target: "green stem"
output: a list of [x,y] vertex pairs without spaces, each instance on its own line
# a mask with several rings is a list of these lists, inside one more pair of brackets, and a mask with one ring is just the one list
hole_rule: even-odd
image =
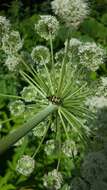
[[51,64],[52,62],[51,69],[51,74],[53,78],[53,81],[55,86],[53,86],[54,88],[54,94],[56,90],[56,85],[55,74],[56,76],[55,71],[55,67],[54,58],[53,45],[52,35],[53,34],[49,33],[50,37],[50,41],[51,55]]
[[52,61],[51,59],[52,63],[52,70],[54,66],[54,61],[53,48],[52,36],[51,33],[49,33],[50,37],[50,43],[51,53],[51,57]]
[[57,106],[52,104],[50,104],[50,105],[45,108],[45,109],[38,113],[33,117],[27,121],[27,122],[23,124],[23,126],[17,129],[12,133],[11,133],[2,139],[1,138],[0,145],[0,154],[1,154],[5,151],[12,145],[18,141],[18,140],[24,136],[30,131],[43,120],[50,114],[56,110],[57,108]]
[[36,150],[32,157],[32,158],[36,158],[35,157],[39,151],[44,140],[48,131],[49,127],[50,126],[48,126],[43,137],[42,138],[39,144],[39,145]]

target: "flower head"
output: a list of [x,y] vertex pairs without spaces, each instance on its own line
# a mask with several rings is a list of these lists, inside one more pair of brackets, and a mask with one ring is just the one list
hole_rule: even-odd
[[107,77],[101,77],[101,79],[98,85],[96,93],[97,96],[102,96],[107,97]]
[[25,110],[25,106],[23,102],[21,100],[17,100],[15,101],[14,101],[9,104],[9,108],[12,115],[18,116],[22,114]]
[[26,88],[25,86],[21,92],[21,95],[22,97],[26,102],[35,101],[37,96],[37,91],[35,90],[36,89],[31,86],[27,86]]
[[8,55],[7,60],[6,58],[5,64],[8,68],[10,71],[15,71],[20,62],[19,58],[13,55]]
[[27,155],[23,155],[18,161],[16,169],[16,171],[23,175],[28,176],[33,172],[35,165],[35,160],[31,157]]
[[74,155],[75,157],[77,155],[77,151],[76,147],[75,142],[70,140],[66,140],[64,144],[63,142],[62,150],[66,156],[71,157]]
[[31,56],[35,63],[36,62],[38,64],[42,65],[48,63],[50,60],[50,53],[48,48],[47,47],[38,45],[37,47],[36,45],[35,49],[34,47],[31,53]]
[[5,34],[2,39],[2,48],[6,54],[11,54],[16,53],[21,49],[23,45],[23,41],[21,40],[20,35],[18,31],[12,31],[8,34]]
[[88,42],[81,44],[78,49],[78,55],[80,59],[80,64],[84,65],[83,66],[88,68],[89,69],[93,71],[96,71],[99,67],[102,63],[103,65],[104,60],[103,60],[105,55],[105,51],[102,47],[98,46],[95,42]]
[[44,176],[43,180],[44,182],[44,186],[50,189],[56,189],[57,190],[61,188],[61,184],[63,180],[61,173],[59,172],[55,169],[53,171],[49,172],[48,173],[48,174]]
[[63,20],[67,25],[72,25],[70,26],[77,27],[84,19],[89,14],[89,10],[88,5],[85,0],[54,0],[52,3],[52,8],[55,14],[59,16],[59,18]]
[[0,16],[0,34],[3,34],[9,31],[10,27],[10,23],[9,20],[5,19],[7,18],[3,16]]
[[79,47],[81,44],[82,43],[79,39],[75,38],[71,38],[69,42],[69,49],[73,49],[75,47]]
[[52,155],[54,153],[55,147],[55,141],[53,139],[49,139],[51,140],[46,141],[46,144],[44,150],[45,151],[47,155]]
[[101,81],[103,86],[106,87],[107,87],[107,77],[101,77]]
[[41,122],[40,124],[33,129],[33,132],[34,136],[40,137],[44,136],[45,133],[47,129],[47,125],[46,127],[44,122]]
[[106,107],[107,107],[107,98],[106,98],[103,96],[97,97],[99,96],[94,96],[89,99],[87,99],[86,104],[90,109],[91,111],[95,112],[99,109]]
[[38,24],[35,24],[35,28],[38,34],[43,38],[47,40],[51,39],[50,38],[50,34],[53,39],[54,39],[58,31],[59,27],[59,23],[55,17],[50,15],[43,15],[41,16],[40,17],[40,21],[39,19]]

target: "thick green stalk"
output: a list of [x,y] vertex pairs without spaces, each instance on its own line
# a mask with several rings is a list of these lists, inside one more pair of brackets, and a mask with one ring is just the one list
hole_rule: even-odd
[[12,133],[11,133],[2,139],[1,138],[0,145],[0,154],[1,154],[5,151],[12,145],[18,141],[18,140],[24,136],[30,131],[43,120],[50,114],[56,110],[57,110],[57,106],[52,104],[48,106],[45,109],[38,113],[33,117],[27,121],[27,122],[23,124],[23,126],[17,129]]

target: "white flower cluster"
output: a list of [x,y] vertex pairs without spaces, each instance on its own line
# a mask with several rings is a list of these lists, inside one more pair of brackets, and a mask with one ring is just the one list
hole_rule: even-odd
[[50,59],[50,53],[48,48],[44,46],[39,45],[34,48],[33,49],[31,53],[31,56],[34,61],[35,62],[40,65],[41,65],[49,63]]
[[19,100],[15,100],[17,101],[14,101],[9,104],[9,108],[12,115],[16,116],[20,116],[25,110],[25,103],[24,105],[23,101]]
[[54,189],[57,190],[61,188],[61,186],[63,179],[61,173],[59,172],[55,169],[52,171],[47,173],[49,174],[45,175],[44,174],[43,183],[44,181],[44,186],[50,189]]
[[45,135],[47,129],[47,125],[46,127],[45,122],[41,122],[40,124],[36,126],[33,130],[33,135],[39,137],[41,137]]
[[107,77],[101,77],[102,85],[105,87],[107,87]]
[[99,152],[93,152],[88,154],[84,160],[83,164],[82,165],[81,171],[82,177],[84,177],[86,181],[90,183],[91,184],[96,180],[104,180],[107,176],[107,161],[106,157],[103,153],[102,151],[97,151]]
[[5,65],[7,66],[10,71],[15,71],[20,62],[20,59],[16,56],[14,54],[12,55],[8,55],[7,60],[6,58]]
[[36,101],[37,93],[37,91],[35,90],[36,89],[31,86],[27,86],[26,88],[25,86],[21,92],[21,95],[23,99],[27,102],[34,101]]
[[98,46],[95,42],[85,42],[87,43],[82,43],[78,48],[78,55],[80,59],[80,64],[81,64],[89,69],[93,71],[96,71],[99,67],[99,65],[103,64],[104,60],[103,60],[105,55],[105,51],[102,47]]
[[103,96],[97,97],[99,96],[94,96],[89,99],[87,99],[86,104],[89,108],[91,111],[95,112],[99,109],[106,107],[107,107],[107,98]]
[[16,169],[16,171],[23,175],[28,176],[33,172],[35,165],[35,160],[31,157],[27,155],[23,155],[18,161]]
[[63,143],[62,150],[62,151],[66,156],[71,157],[74,155],[75,157],[77,154],[77,150],[75,142],[71,140],[67,140]]
[[69,42],[69,49],[73,49],[72,48],[80,46],[82,43],[79,39],[75,38],[71,38]]
[[8,32],[10,28],[10,24],[9,20],[5,19],[7,18],[3,16],[0,16],[0,33],[1,35]]
[[48,156],[53,154],[55,149],[55,141],[53,139],[49,139],[51,140],[46,141],[46,144],[44,150]]
[[20,35],[18,31],[11,30],[10,27],[11,26],[10,23],[5,17],[1,16],[0,17],[0,32],[1,34],[0,41],[2,48],[2,49],[7,55],[8,56],[5,62],[5,64],[8,68],[11,72],[12,71],[16,70],[17,65],[19,65],[20,61],[17,55],[18,51],[22,48],[23,44],[23,39],[22,41]]
[[43,15],[39,17],[41,18],[40,19],[36,25],[35,23],[35,28],[37,32],[40,36],[46,40],[49,40],[50,38],[50,33],[53,40],[57,34],[57,33],[59,29],[59,23],[55,17],[50,15]]
[[21,40],[20,35],[18,31],[10,31],[10,32],[4,35],[2,39],[2,48],[6,54],[11,55],[16,53],[21,49],[23,45],[23,41]]
[[98,96],[102,96],[102,95],[106,97],[107,97],[107,77],[101,77],[100,85],[98,86],[96,94]]
[[66,25],[76,27],[86,18],[89,13],[89,10],[87,2],[84,0],[54,0],[52,3],[52,8],[55,14],[59,16],[58,17],[66,23]]

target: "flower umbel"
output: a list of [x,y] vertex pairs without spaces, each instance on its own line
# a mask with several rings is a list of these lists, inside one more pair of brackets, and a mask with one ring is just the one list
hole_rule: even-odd
[[9,71],[16,71],[17,67],[20,63],[20,60],[17,56],[13,55],[8,55],[8,56],[5,62],[5,65],[8,67]]
[[23,155],[18,161],[17,165],[16,170],[17,171],[21,174],[26,175],[24,176],[28,176],[33,172],[35,165],[35,160],[31,157],[27,155]]
[[6,54],[12,55],[12,54],[16,53],[21,49],[23,45],[23,41],[21,39],[20,35],[18,31],[10,31],[9,33],[4,35],[2,39],[2,48]]
[[27,102],[36,101],[37,94],[37,90],[36,92],[35,88],[33,88],[33,87],[29,85],[29,86],[23,88],[22,92],[21,90],[21,95],[23,99]]
[[7,18],[3,16],[0,16],[0,34],[3,35],[4,33],[8,33],[8,32],[10,28],[10,24],[9,20],[5,19]]
[[105,51],[102,47],[98,46],[95,42],[87,42],[82,44],[81,44],[78,49],[78,54],[80,58],[80,64],[84,65],[84,67],[86,67],[91,70],[94,71],[96,71],[99,67],[100,65],[104,63]]
[[44,186],[52,190],[53,189],[57,190],[61,188],[61,184],[63,180],[62,176],[60,172],[56,172],[58,171],[56,169],[52,170],[54,171],[48,172],[49,173],[45,175],[43,179],[44,183]]
[[25,110],[25,106],[23,102],[24,101],[19,100],[15,100],[17,101],[14,101],[9,104],[9,108],[12,115],[17,116],[21,115]]
[[50,38],[50,34],[53,39],[54,39],[57,34],[59,27],[59,23],[55,17],[50,15],[43,15],[39,17],[41,18],[40,19],[36,25],[35,23],[35,28],[37,32],[40,36],[46,40],[49,40]]
[[85,18],[86,18],[89,13],[89,10],[87,2],[84,0],[54,0],[52,3],[52,8],[55,14],[59,16],[59,18],[65,22],[68,26],[70,25],[74,27],[77,27],[84,19]]
[[31,56],[34,61],[34,63],[35,61],[37,65],[42,65],[48,63],[49,63],[50,59],[50,53],[48,48],[44,46],[39,46],[41,45],[37,46],[34,48],[33,49],[31,53]]

